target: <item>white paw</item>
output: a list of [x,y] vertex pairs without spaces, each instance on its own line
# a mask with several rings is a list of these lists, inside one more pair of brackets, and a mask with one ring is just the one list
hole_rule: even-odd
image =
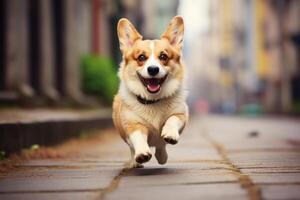
[[152,155],[149,149],[148,151],[136,152],[136,153],[134,157],[134,159],[136,162],[141,164],[147,162],[151,159]]
[[161,135],[165,142],[166,142],[173,145],[177,143],[179,139],[179,135],[178,130],[177,130],[173,128],[168,127],[164,126],[166,127],[163,127]]

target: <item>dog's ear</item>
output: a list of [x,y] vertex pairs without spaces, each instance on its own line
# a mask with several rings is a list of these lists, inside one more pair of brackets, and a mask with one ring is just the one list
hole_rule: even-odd
[[142,37],[131,23],[128,19],[124,18],[120,19],[117,26],[117,30],[120,46],[121,51],[124,53],[124,51],[128,48],[132,47],[135,42],[142,39]]
[[184,22],[182,17],[180,16],[175,16],[171,21],[168,26],[166,31],[162,34],[161,38],[165,38],[169,41],[171,45],[180,50],[182,49],[183,45],[184,26]]

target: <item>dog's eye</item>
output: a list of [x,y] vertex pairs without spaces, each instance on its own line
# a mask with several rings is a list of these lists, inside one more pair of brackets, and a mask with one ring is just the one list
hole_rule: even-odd
[[142,62],[146,60],[147,59],[145,55],[143,54],[142,54],[138,56],[138,61]]
[[159,57],[160,60],[163,61],[167,61],[168,60],[168,56],[164,53],[161,53]]

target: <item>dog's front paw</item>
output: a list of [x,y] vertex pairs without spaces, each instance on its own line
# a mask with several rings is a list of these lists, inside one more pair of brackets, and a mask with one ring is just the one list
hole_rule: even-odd
[[166,137],[164,138],[163,138],[165,142],[170,144],[174,145],[178,143],[178,140],[172,138]]
[[135,156],[135,161],[140,164],[147,162],[151,159],[152,155],[150,152],[144,152],[142,153],[137,153]]
[[164,127],[162,131],[162,134],[161,135],[165,142],[173,145],[177,144],[179,139],[179,135],[178,131],[170,129],[171,128]]

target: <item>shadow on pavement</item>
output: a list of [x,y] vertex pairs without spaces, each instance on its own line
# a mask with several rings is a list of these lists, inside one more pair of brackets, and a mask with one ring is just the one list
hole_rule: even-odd
[[155,175],[172,174],[177,173],[177,170],[168,168],[164,168],[160,167],[161,168],[141,168],[129,169],[123,174],[126,176],[146,176]]

